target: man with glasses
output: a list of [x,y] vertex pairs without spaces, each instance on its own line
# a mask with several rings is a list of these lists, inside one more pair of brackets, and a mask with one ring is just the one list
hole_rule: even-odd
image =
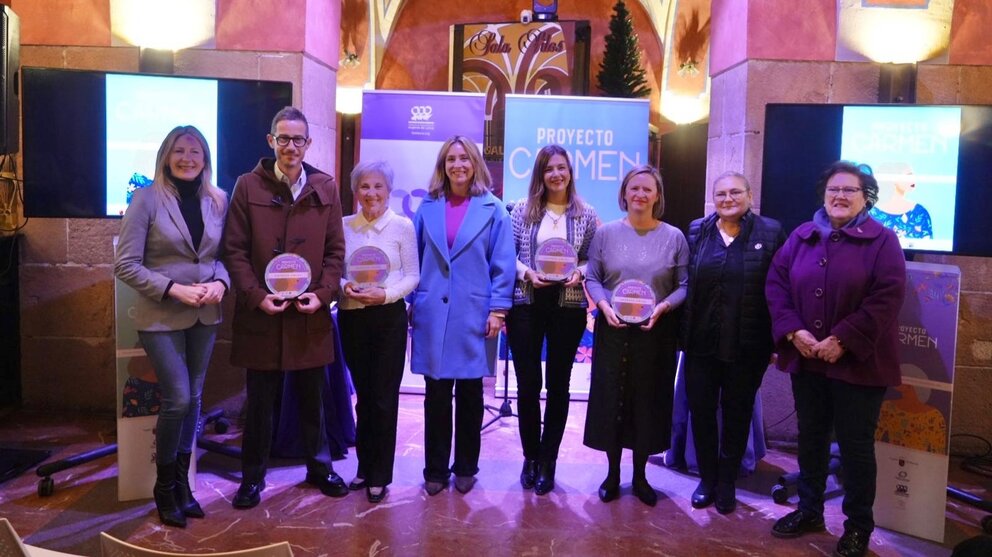
[[[342,497],[349,492],[345,483],[333,470],[325,433],[322,396],[326,365],[334,361],[333,324],[327,306],[338,297],[344,252],[342,213],[337,186],[331,176],[303,161],[311,142],[306,118],[297,108],[285,107],[274,116],[267,140],[276,158],[263,158],[251,172],[238,177],[225,224],[224,257],[236,296],[231,358],[232,365],[247,368],[247,408],[242,447],[242,482],[231,504],[236,508],[252,508],[260,502],[271,445],[275,399],[285,378],[293,384],[300,400],[298,410],[307,469],[306,482],[318,487],[326,496]],[[310,281],[304,292],[291,301],[269,291],[265,278],[268,263],[276,256],[285,253],[300,256],[309,267]]]

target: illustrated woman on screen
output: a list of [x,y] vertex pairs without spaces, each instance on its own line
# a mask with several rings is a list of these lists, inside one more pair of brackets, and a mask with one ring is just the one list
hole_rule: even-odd
[[916,188],[916,180],[911,165],[902,161],[892,163],[882,163],[877,166],[879,182],[884,192],[888,191],[888,197],[871,208],[870,215],[886,227],[894,231],[900,238],[917,239],[934,239],[931,217],[926,208],[906,196]]

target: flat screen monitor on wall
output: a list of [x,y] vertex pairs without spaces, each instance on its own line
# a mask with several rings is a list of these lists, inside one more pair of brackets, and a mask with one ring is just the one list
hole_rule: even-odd
[[274,113],[292,102],[292,84],[279,82],[163,76],[36,68],[22,69],[24,190],[25,217],[120,217],[126,208],[130,191],[148,184],[154,176],[155,156],[163,138],[174,126],[190,124],[201,130],[210,145],[216,185],[230,192],[238,175],[251,170],[261,156],[272,155],[264,139]]
[[879,183],[879,199],[871,215],[896,232],[904,249],[913,252],[953,253],[963,255],[992,256],[992,219],[988,217],[992,201],[992,106],[906,105],[817,105],[769,104],[766,113],[761,200],[761,213],[782,221],[789,231],[811,218],[814,211],[823,204],[814,187],[819,175],[834,161],[842,159],[869,165]]

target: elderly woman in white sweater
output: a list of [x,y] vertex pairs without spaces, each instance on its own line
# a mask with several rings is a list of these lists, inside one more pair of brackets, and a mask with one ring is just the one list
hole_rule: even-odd
[[349,486],[353,491],[365,488],[369,502],[376,503],[383,501],[392,480],[397,426],[399,389],[404,368],[408,322],[404,297],[416,287],[419,281],[418,251],[412,222],[388,208],[394,173],[386,161],[361,162],[352,172],[351,184],[361,210],[343,219],[346,250],[346,265],[338,317],[345,360],[350,371],[356,392],[358,473]]

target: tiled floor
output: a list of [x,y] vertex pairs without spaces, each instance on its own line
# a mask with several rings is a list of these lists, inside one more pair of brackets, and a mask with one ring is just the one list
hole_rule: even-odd
[[[589,556],[632,555],[714,556],[767,555],[785,556],[830,555],[843,526],[839,497],[827,504],[828,533],[813,534],[794,540],[778,540],[767,533],[776,518],[794,509],[795,497],[786,506],[775,504],[768,493],[780,472],[794,468],[793,456],[773,450],[753,476],[739,483],[737,512],[724,517],[712,509],[692,510],[688,498],[697,481],[694,477],[651,464],[647,475],[661,495],[657,508],[648,508],[630,494],[628,453],[621,499],[604,505],[595,493],[605,474],[605,457],[580,445],[585,403],[574,402],[557,472],[557,488],[544,498],[522,490],[517,482],[521,461],[515,418],[504,419],[484,433],[482,459],[478,485],[467,496],[450,489],[432,498],[422,491],[422,397],[402,396],[395,482],[385,503],[371,506],[360,491],[340,500],[327,498],[302,482],[304,471],[299,462],[283,462],[271,470],[261,506],[247,511],[234,510],[229,504],[238,482],[238,462],[210,452],[199,457],[199,498],[209,517],[192,521],[186,530],[163,527],[158,523],[151,500],[117,503],[115,458],[107,457],[57,474],[55,495],[41,499],[37,494],[37,477],[31,472],[0,486],[0,511],[30,544],[81,555],[98,555],[100,530],[137,544],[161,550],[208,552],[245,548],[289,539],[296,555],[354,555]],[[17,413],[0,418],[0,444],[53,448],[54,460],[113,441],[113,420],[78,417],[45,417]],[[942,545],[879,529],[872,538],[871,551],[879,556],[948,555],[954,544],[978,533],[982,511],[949,501],[946,516],[946,542]],[[953,462],[952,483],[988,498],[992,481],[960,472]],[[356,466],[353,453],[335,467],[349,481]],[[238,433],[234,427],[223,439],[236,442]]]

